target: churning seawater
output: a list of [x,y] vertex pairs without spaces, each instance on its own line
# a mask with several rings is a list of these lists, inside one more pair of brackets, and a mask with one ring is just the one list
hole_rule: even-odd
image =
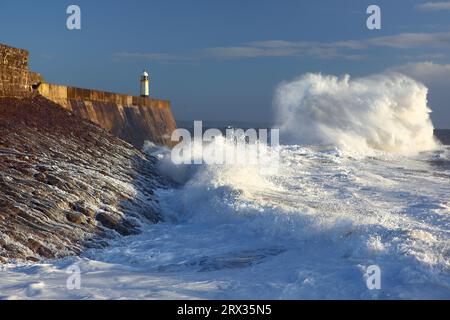
[[[401,75],[381,75],[353,80],[319,75],[305,75],[291,82],[282,84],[276,94],[278,120],[284,142],[276,151],[280,154],[278,170],[272,171],[257,165],[196,165],[176,166],[171,164],[168,150],[150,148],[146,150],[160,158],[161,171],[179,182],[178,187],[158,191],[165,222],[146,226],[142,234],[114,241],[108,249],[87,251],[81,258],[70,258],[45,264],[6,271],[11,283],[18,283],[17,289],[2,292],[4,297],[27,296],[27,292],[35,293],[33,297],[56,298],[178,298],[263,299],[393,299],[450,298],[450,147],[440,144],[434,137],[426,99],[427,91],[423,85]],[[65,286],[65,268],[76,262],[82,269],[82,289],[68,292]],[[366,269],[373,264],[379,266],[381,271],[381,290],[368,290],[366,283]]]

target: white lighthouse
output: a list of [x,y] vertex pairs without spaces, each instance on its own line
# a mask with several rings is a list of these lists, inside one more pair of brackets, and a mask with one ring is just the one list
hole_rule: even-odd
[[144,70],[141,76],[140,81],[140,93],[141,97],[149,97],[149,75],[146,70]]

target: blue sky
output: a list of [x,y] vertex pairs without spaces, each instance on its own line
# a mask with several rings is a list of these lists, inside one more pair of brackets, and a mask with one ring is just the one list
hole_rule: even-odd
[[[122,1],[73,1],[50,0],[41,2],[27,1],[0,1],[0,42],[29,49],[31,68],[43,74],[48,82],[133,94],[138,94],[138,77],[143,68],[151,70],[151,96],[171,100],[177,120],[234,120],[264,122],[273,120],[272,101],[275,88],[282,80],[289,80],[306,72],[319,72],[338,75],[348,73],[354,77],[381,72],[392,68],[405,72],[430,86],[430,104],[434,111],[432,116],[436,127],[450,128],[450,2],[431,2],[416,0],[389,1],[331,0],[289,1],[243,0],[141,1],[136,0]],[[71,4],[80,5],[82,12],[82,31],[69,31],[66,27],[66,7]],[[378,4],[382,11],[382,30],[368,30],[366,26],[366,10],[369,4]]]

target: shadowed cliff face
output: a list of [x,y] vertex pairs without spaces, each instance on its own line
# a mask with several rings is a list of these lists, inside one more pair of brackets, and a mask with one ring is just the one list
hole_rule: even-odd
[[72,100],[68,100],[59,104],[66,107],[76,115],[80,117],[91,121],[101,126],[120,138],[129,142],[139,149],[143,146],[145,141],[148,140],[158,145],[162,145],[171,146],[171,134],[176,127],[170,108],[160,108],[152,106],[123,106],[115,103],[111,103],[96,101]]
[[149,158],[130,145],[90,122],[84,121],[43,97],[38,96],[21,100],[9,98],[0,99],[0,263],[13,259],[25,259],[31,261],[77,254],[87,247],[100,247],[106,245],[105,239],[137,233],[143,223],[154,223],[159,221],[158,202],[153,190],[166,186],[165,182],[155,172],[155,159]]
[[140,149],[147,139],[158,145],[172,146],[171,137],[172,132],[176,129],[176,123],[172,114],[169,101],[131,96],[120,94],[65,86],[45,83],[41,83],[38,87],[37,91],[43,96],[84,119],[89,120]]

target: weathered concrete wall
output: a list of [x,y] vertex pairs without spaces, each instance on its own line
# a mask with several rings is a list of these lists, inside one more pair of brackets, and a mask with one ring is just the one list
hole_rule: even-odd
[[0,44],[0,97],[22,97],[30,94],[32,91],[31,84],[38,82],[42,82],[43,78],[39,74],[28,71],[28,51],[7,46]]
[[31,89],[29,85],[29,75],[28,70],[23,69],[11,68],[4,65],[0,65],[0,97],[20,97],[25,95],[31,93]]
[[[0,97],[24,97],[38,93],[50,100],[57,103],[77,115],[93,122],[117,136],[131,143],[140,149],[145,140],[150,140],[157,144],[164,145],[171,145],[170,138],[171,133],[177,126],[172,114],[169,101],[160,100],[92,90],[64,86],[45,83],[41,75],[28,70],[28,51],[0,44]],[[34,90],[31,86],[39,84]]]
[[0,45],[0,64],[6,65],[13,68],[28,69],[28,58],[29,54],[27,50],[20,49],[1,44]]
[[172,114],[169,101],[138,97],[106,92],[42,83],[37,89],[39,93],[48,99],[57,103],[76,115],[89,120],[108,130],[117,136],[131,143],[137,147],[141,148],[145,140],[150,140],[157,144],[164,145],[170,145],[170,137],[173,130],[176,129],[176,124]]

